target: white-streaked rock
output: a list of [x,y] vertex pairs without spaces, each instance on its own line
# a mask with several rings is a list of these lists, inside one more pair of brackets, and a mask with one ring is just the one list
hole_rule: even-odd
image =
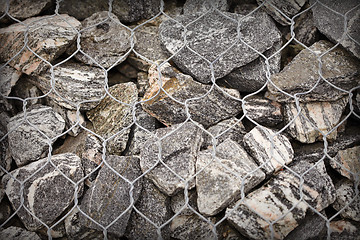
[[354,146],[356,147],[349,148],[342,150],[338,151],[338,152],[334,158],[330,159],[330,163],[331,167],[338,171],[340,174],[351,180],[355,181],[355,178],[356,174],[359,178],[360,176],[360,146]]

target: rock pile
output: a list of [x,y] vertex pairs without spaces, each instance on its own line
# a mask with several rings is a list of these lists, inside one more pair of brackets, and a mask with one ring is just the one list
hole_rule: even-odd
[[46,0],[0,1],[0,239],[161,239],[324,239],[328,236],[335,239],[358,239],[360,232],[360,124],[360,100],[359,19],[358,2],[354,0],[321,2],[312,0],[278,1],[249,0],[245,1],[222,0],[108,1],[54,1]]

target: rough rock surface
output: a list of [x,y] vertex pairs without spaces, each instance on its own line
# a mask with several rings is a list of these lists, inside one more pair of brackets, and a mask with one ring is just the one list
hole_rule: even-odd
[[[315,23],[320,32],[324,34],[328,38],[336,43],[338,42],[344,47],[351,52],[357,57],[360,58],[360,47],[358,44],[360,41],[359,30],[360,32],[360,17],[359,19],[360,9],[355,7],[360,3],[356,0],[347,0],[340,2],[333,0],[328,0],[322,4],[318,3],[312,9],[314,17]],[[347,26],[346,33],[344,31],[344,15],[347,14]],[[313,5],[316,1],[312,0],[309,2]],[[346,34],[342,39],[344,33]],[[354,40],[350,39],[351,36]],[[337,12],[333,12],[333,10]]]
[[[289,94],[293,95],[297,93],[304,93],[312,89],[319,79],[319,63],[314,53],[320,55],[329,50],[334,46],[333,44],[324,40],[322,40],[312,45],[309,49],[302,50],[280,73],[272,75],[271,80],[277,87]],[[348,53],[341,47],[337,47],[321,57],[322,65],[322,76],[332,84],[345,90],[349,90],[354,87],[358,86],[360,83],[359,73],[360,65],[359,61]],[[296,96],[299,100],[304,102],[315,101],[333,101],[339,99],[348,93],[336,89],[322,79],[321,79],[317,86],[309,93]],[[280,92],[270,83],[268,83],[268,91],[266,96],[272,99],[280,101],[289,101],[290,97],[286,96]]]
[[356,222],[352,222],[347,220],[337,220],[339,221],[334,221],[330,222],[330,228],[332,232],[331,235],[331,239],[345,240],[352,239],[358,239],[360,234],[360,224]]
[[[300,103],[301,114],[293,121],[297,114],[298,110],[295,103],[291,103],[285,104],[284,108],[284,112],[285,122],[288,123],[292,122],[287,129],[288,133],[297,140],[304,143],[312,143],[318,140],[322,140],[323,136],[316,128],[320,129],[324,134],[328,134],[331,130],[335,128],[340,121],[341,120],[341,116],[344,110],[348,100],[347,98],[343,98],[334,102],[318,102]],[[327,136],[327,140],[332,140],[336,139],[337,133],[336,129]]]
[[[7,127],[9,133],[8,137],[10,153],[18,166],[22,166],[30,162],[39,160],[40,158],[45,156],[50,144],[52,144],[62,132],[65,126],[65,122],[60,115],[54,112],[51,107],[37,105],[28,109],[26,115],[28,120],[34,127],[25,121],[24,120],[24,113],[20,113],[10,119],[10,121]],[[43,134],[44,134],[53,141],[48,140]],[[42,133],[38,132],[37,127]]]
[[[142,183],[141,179],[137,180],[133,185],[132,193],[130,193],[131,185],[120,177],[119,174],[126,179],[131,182],[140,176],[141,172],[138,163],[139,159],[134,157],[128,157],[112,155],[108,155],[106,159],[107,164],[112,168],[111,170],[106,164],[101,169],[96,180],[90,189],[85,194],[81,204],[81,210],[102,226],[106,227],[116,219],[118,220],[106,230],[110,233],[120,237],[125,233],[126,228],[132,209],[127,210],[131,204],[130,199],[133,198],[135,204],[139,197],[142,187]],[[102,228],[81,214],[80,217],[81,224],[86,227],[102,231]],[[112,170],[113,168],[116,172]]]
[[[307,162],[299,162],[290,168],[298,174],[302,174],[308,171],[303,177],[304,181],[302,188],[304,199],[300,202],[300,179],[288,170],[282,171],[263,186],[248,195],[243,202],[237,203],[238,207],[236,208],[231,207],[227,209],[228,219],[242,234],[252,239],[271,239],[271,233],[268,221],[273,224],[275,239],[282,239],[298,226],[300,221],[305,218],[306,212],[309,208],[308,203],[318,211],[321,211],[335,201],[335,189],[330,178],[326,172],[323,161],[316,165],[311,164]],[[294,206],[296,207],[289,214],[288,211]]]
[[[167,128],[160,128],[155,131],[155,137],[150,138],[143,146],[141,150],[140,165],[143,172],[150,171],[144,176],[149,179],[163,192],[170,196],[176,194],[180,189],[184,189],[185,185],[185,181],[189,181],[188,189],[194,188],[195,180],[193,176],[195,173],[195,166],[196,158],[201,146],[202,138],[201,129],[196,126],[192,123],[187,122],[183,125],[177,125]],[[161,155],[161,160],[164,163],[158,162],[159,147],[157,143],[158,138],[163,138],[160,142],[162,150]],[[165,164],[184,180],[182,180],[167,168],[163,165]],[[168,134],[171,134],[169,136],[163,137]]]
[[[138,201],[135,205],[136,208],[149,219],[159,227],[171,218],[173,214],[170,208],[170,198],[158,190],[158,188],[149,180],[143,180],[143,189]],[[125,235],[129,240],[148,239],[148,240],[157,239],[157,228],[135,211],[132,211]],[[170,233],[169,224],[162,228],[161,229],[161,235],[163,239],[169,239]]]
[[[76,183],[83,177],[83,173],[80,158],[74,154],[70,153],[51,156],[51,161],[61,172],[57,170],[48,162],[48,158],[42,159],[12,171],[11,175],[19,181],[23,181],[29,178],[24,184],[24,189],[23,193],[24,201],[24,205],[37,217],[47,225],[51,224],[70,206],[74,199],[75,193],[75,186],[61,174],[63,174]],[[3,183],[5,187],[6,194],[15,210],[20,207],[21,196],[19,195],[20,191],[20,184],[8,175],[3,178]],[[22,207],[17,213],[21,220],[28,230],[34,231],[39,229],[44,226]],[[83,184],[80,182],[78,186],[78,198],[82,195]],[[38,171],[44,164],[45,167]]]
[[[278,171],[286,165],[292,162],[294,156],[294,152],[290,142],[285,135],[279,134],[275,136],[276,132],[270,129],[263,127],[257,126],[244,136],[243,141],[245,146],[258,164],[264,171],[268,175]],[[273,137],[274,149],[272,146],[271,137]],[[273,148],[273,154],[271,153]]]
[[[196,189],[191,189],[193,190],[188,190],[188,198],[189,200],[187,205],[185,199],[185,195],[183,191],[182,191],[171,197],[171,208],[174,213],[176,213],[180,212],[179,215],[193,215],[194,213],[193,209],[196,211],[198,211],[197,204],[197,196]],[[186,206],[183,210],[182,208],[183,208],[185,204],[186,204]],[[191,210],[189,207],[189,206],[192,208]]]
[[[13,0],[9,1],[9,9],[8,13],[13,17],[21,20],[32,17],[38,15],[42,11],[48,8],[51,4],[51,0],[22,0],[20,1]],[[6,10],[7,2],[6,0],[1,0],[0,3],[0,15],[2,16]],[[3,19],[0,20],[1,22]]]
[[[22,22],[25,26],[20,23],[13,24],[5,28],[0,28],[0,40],[3,44],[0,48],[0,58],[4,61],[8,61],[22,49],[24,45],[24,34],[27,29],[25,25],[29,25],[28,36],[28,41],[27,46],[33,50],[37,54],[47,61],[51,62],[65,52],[67,47],[69,47],[76,39],[77,34],[75,30],[79,30],[81,23],[76,19],[65,14],[49,17],[48,16],[29,18]],[[11,61],[8,64],[14,68],[27,74],[38,74],[45,69],[49,67],[49,65],[36,56],[27,49],[25,49]]]
[[208,150],[199,153],[196,164],[196,171],[200,174],[196,175],[197,205],[200,213],[206,216],[212,216],[218,213],[228,206],[232,202],[238,200],[241,196],[242,192],[246,193],[258,184],[265,179],[265,175],[254,161],[241,146],[228,138],[216,148],[216,160],[212,156],[212,152]]
[[145,72],[139,72],[137,78],[137,85],[139,93],[139,97],[143,97],[144,96],[146,92],[149,87],[149,83],[148,74]]
[[[5,139],[0,142],[0,166],[4,168],[5,170],[9,171],[11,168],[12,159],[9,148],[8,140],[6,139]],[[0,138],[1,138],[5,135],[5,131],[4,133],[0,128]],[[0,170],[0,177],[5,173],[1,168]],[[2,197],[0,197],[0,202],[2,198]],[[0,195],[1,196],[1,193]]]
[[231,3],[231,1],[227,0],[187,0],[184,5],[183,10],[184,15],[191,14],[202,12],[206,12],[214,8],[219,10],[222,11],[228,11]]
[[[159,31],[161,43],[170,55],[176,54],[172,59],[177,66],[185,73],[189,74],[202,83],[208,83],[212,82],[211,77],[210,62],[216,61],[213,66],[215,79],[221,78],[228,74],[233,70],[249,63],[257,58],[258,54],[240,41],[237,41],[237,23],[243,16],[238,14],[230,13],[224,13],[229,19],[218,12],[214,11],[197,20],[203,13],[191,15],[183,15],[175,18],[179,23],[169,20],[162,23]],[[273,22],[268,19],[257,19],[253,17],[246,17],[241,22],[240,29],[241,39],[255,49],[262,53],[273,47],[274,43],[280,42],[280,34]],[[187,31],[185,34],[183,25],[186,25],[197,19],[196,22],[187,26]],[[183,39],[186,33],[187,47],[182,48],[184,44]],[[226,50],[226,53],[217,60],[215,59]],[[189,50],[188,47],[197,52],[201,57]],[[228,49],[234,42],[235,45]],[[266,31],[266,36],[262,33]]]
[[[87,113],[87,116],[93,124],[96,133],[107,139],[115,135],[116,136],[107,142],[107,148],[110,154],[119,153],[123,152],[125,150],[132,122],[132,109],[131,105],[137,101],[137,89],[135,84],[131,82],[114,85],[108,89],[112,97],[108,95],[100,102],[98,106]],[[121,132],[117,136],[117,132]],[[113,99],[114,97],[117,101]]]
[[[334,158],[330,159],[330,165],[335,169],[342,175],[346,177],[351,180],[355,181],[355,177],[356,175],[360,176],[360,146],[356,146],[354,147],[339,151]],[[351,171],[352,173],[348,172]]]
[[7,65],[5,66],[0,65],[0,67],[2,67],[4,67],[0,69],[0,94],[3,96],[9,96],[10,93],[12,88],[16,83],[19,79],[21,75],[21,72]]
[[[184,122],[187,118],[185,107],[185,102],[188,106],[188,111],[192,119],[206,127],[208,127],[220,121],[231,117],[237,114],[241,111],[241,103],[227,95],[237,98],[241,98],[239,92],[233,89],[219,88],[215,87],[211,90],[211,86],[199,83],[187,75],[180,73],[177,69],[173,68],[170,64],[166,63],[161,68],[162,80],[162,85],[160,89],[159,73],[155,64],[149,70],[149,76],[150,86],[144,96],[142,105],[145,111],[146,111],[166,125],[170,125]],[[189,101],[190,98],[198,98],[203,97],[200,99],[196,99]],[[210,89],[211,91],[208,95],[206,95]],[[169,97],[175,98],[176,101],[173,100]]]
[[[28,81],[27,77],[21,77],[18,81],[16,85],[12,88],[11,93],[12,96],[18,97],[22,99],[27,99],[26,104],[27,108],[36,104],[48,105],[46,101],[43,96],[44,95],[40,90],[39,88],[29,81]],[[23,101],[17,101],[13,104],[15,105],[17,109],[22,109],[23,105]],[[28,99],[31,98],[33,99]]]
[[22,239],[23,240],[41,240],[41,238],[34,232],[26,231],[28,230],[18,227],[17,227],[12,226],[5,229],[0,230],[0,237],[1,239],[14,240]]

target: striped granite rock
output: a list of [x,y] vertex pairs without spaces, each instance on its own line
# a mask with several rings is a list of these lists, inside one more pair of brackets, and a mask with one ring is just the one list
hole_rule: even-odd
[[[57,171],[49,162],[47,157],[12,171],[11,175],[21,182],[29,178],[24,184],[24,190],[22,195],[24,198],[24,205],[37,217],[42,221],[49,226],[72,204],[75,194],[75,186],[61,174],[63,174],[76,183],[83,178],[83,172],[80,158],[76,155],[71,153],[64,153],[66,154],[52,155],[51,161],[61,172]],[[14,209],[19,209],[21,201],[20,190],[21,185],[7,174],[2,181],[5,187],[6,194],[10,201]],[[23,208],[20,208],[17,214],[27,229],[31,231],[36,231],[44,226],[39,221]],[[81,181],[78,185],[78,191],[77,196],[81,198],[83,186]],[[38,171],[42,166],[46,166],[39,171]]]
[[197,204],[200,213],[206,216],[212,216],[218,213],[228,206],[232,202],[238,200],[241,196],[242,192],[247,193],[258,184],[265,179],[265,175],[254,161],[240,145],[229,139],[227,139],[216,148],[216,160],[212,156],[212,151],[208,150],[199,153],[196,164],[196,170],[199,174],[196,176]]
[[356,147],[349,148],[342,150],[338,151],[338,152],[335,157],[330,159],[330,163],[331,167],[338,171],[340,174],[353,181],[355,181],[356,174],[359,178],[360,174],[360,146],[354,146]]
[[[53,111],[51,107],[39,105],[35,105],[27,110],[26,116],[28,121],[35,127],[24,121],[24,113],[20,113],[10,119],[10,121],[7,126],[7,129],[9,133],[8,137],[10,153],[18,166],[22,166],[30,162],[36,161],[45,156],[49,147],[49,145],[53,143],[63,131],[65,127],[65,122],[61,116]],[[38,132],[37,127],[42,133]],[[43,136],[44,133],[47,137]]]
[[[50,63],[65,52],[67,48],[76,40],[77,33],[76,30],[79,30],[81,23],[76,19],[65,14],[60,15],[35,17],[27,19],[21,23],[13,24],[5,28],[0,28],[0,40],[3,44],[0,50],[0,57],[3,61],[7,61],[21,51],[24,45],[24,34],[27,30],[28,41],[27,46],[33,50],[38,55]],[[36,75],[50,66],[25,48],[24,50],[11,61],[8,64],[23,73]],[[29,29],[25,26],[28,25]]]
[[[320,130],[325,134],[327,134],[336,127],[340,120],[348,100],[347,98],[343,98],[333,102],[320,102],[300,103],[300,107],[302,115],[300,115],[293,121],[298,112],[297,108],[295,103],[289,103],[284,105],[284,112],[285,122],[288,123],[292,122],[287,129],[287,131],[292,137],[301,142],[306,143],[312,143],[318,140],[322,140],[323,136],[316,128]],[[327,136],[327,140],[335,140],[337,136],[337,131],[336,129]]]
[[[237,230],[245,236],[251,239],[271,239],[271,230],[268,222],[273,223],[274,235],[274,239],[283,239],[293,230],[298,226],[305,217],[310,205],[318,211],[321,211],[335,201],[335,188],[330,178],[326,172],[325,165],[322,161],[316,165],[304,161],[298,162],[290,168],[296,173],[300,175],[304,174],[304,183],[301,184],[301,180],[290,171],[286,170],[282,171],[263,186],[248,195],[243,201],[239,200],[235,205],[226,210],[227,220],[234,225]],[[300,187],[301,185],[304,198],[300,202]],[[295,208],[290,211],[293,206]]]
[[[279,171],[283,166],[288,164],[292,162],[294,156],[294,152],[290,142],[285,135],[279,134],[275,136],[276,132],[270,129],[263,127],[257,126],[244,136],[243,141],[245,146],[248,150],[259,166],[262,165],[261,168],[267,174],[265,175],[270,175],[275,172]],[[274,146],[272,149],[272,144],[271,140],[272,136]]]
[[27,240],[41,240],[41,238],[34,232],[27,231],[26,229],[12,226],[5,229],[0,230],[0,239],[15,240],[20,240],[18,239]]
[[[44,10],[48,9],[51,5],[51,0],[35,0],[37,1],[29,0],[22,0],[20,1],[9,1],[9,9],[8,13],[13,17],[21,20],[29,18],[38,15]],[[7,4],[7,0],[0,0],[0,15],[2,16],[5,12]],[[4,18],[0,20],[1,21],[5,20],[4,19]]]

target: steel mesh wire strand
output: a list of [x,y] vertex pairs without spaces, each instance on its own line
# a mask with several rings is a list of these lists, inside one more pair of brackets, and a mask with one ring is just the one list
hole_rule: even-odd
[[[76,50],[62,61],[55,63],[49,61],[28,46],[29,29],[34,22],[26,24],[11,15],[9,1],[6,2],[6,9],[0,19],[6,17],[17,23],[22,24],[25,29],[24,34],[24,45],[14,56],[1,65],[0,70],[5,69],[18,55],[27,50],[48,66],[50,74],[50,90],[39,97],[29,97],[24,99],[14,96],[6,96],[1,93],[3,99],[22,102],[23,121],[12,128],[0,138],[0,142],[7,141],[9,134],[14,131],[22,124],[27,124],[36,130],[45,140],[48,146],[46,161],[28,177],[20,180],[4,167],[0,167],[8,178],[20,185],[18,194],[20,198],[19,206],[14,209],[10,217],[2,223],[0,227],[7,227],[19,212],[24,210],[45,227],[48,239],[53,239],[52,231],[61,224],[70,215],[72,211],[76,210],[95,225],[97,230],[102,230],[104,239],[109,239],[109,229],[130,211],[135,212],[156,228],[158,239],[163,239],[162,232],[165,227],[170,225],[186,208],[210,226],[214,239],[218,239],[219,234],[218,230],[241,205],[245,206],[257,216],[269,230],[271,240],[279,237],[276,227],[277,223],[285,220],[299,208],[306,207],[319,216],[326,222],[327,232],[327,239],[331,239],[332,230],[330,224],[337,217],[359,196],[359,174],[338,162],[342,169],[354,177],[354,199],[330,217],[319,211],[311,203],[307,202],[304,191],[305,185],[305,176],[318,167],[327,159],[334,159],[328,152],[329,143],[327,137],[343,125],[352,116],[360,118],[353,109],[353,96],[360,86],[347,90],[341,88],[335,85],[323,76],[323,59],[331,52],[340,47],[341,40],[349,37],[354,43],[359,44],[348,32],[348,15],[360,7],[360,3],[343,14],[327,6],[325,1],[316,1],[290,18],[273,4],[269,2],[264,2],[239,20],[234,19],[216,8],[215,3],[211,1],[211,8],[185,25],[164,11],[164,1],[160,2],[159,12],[147,20],[135,26],[129,26],[112,18],[113,0],[108,1],[108,18],[87,28],[79,30],[64,18],[59,12],[59,8],[62,1],[57,0],[54,13],[46,18],[60,17],[77,34]],[[221,161],[217,153],[218,145],[217,140],[229,132],[235,125],[244,121],[248,121],[263,130],[263,126],[249,116],[246,106],[251,98],[266,89],[268,84],[295,103],[296,111],[294,118],[270,136],[270,158],[243,176]],[[280,216],[274,219],[265,217],[246,201],[245,180],[257,171],[274,161],[281,165],[281,169],[291,174],[299,183],[298,198],[292,206]],[[151,172],[160,165],[183,182],[184,203],[179,212],[175,213],[160,225],[135,206],[136,201],[134,192],[137,184]],[[84,187],[84,181],[103,168],[107,168],[116,175],[119,180],[128,184],[129,204],[126,209],[105,226],[97,221],[80,207],[79,193]],[[229,211],[219,217],[215,221],[190,205],[190,191],[192,182],[214,163],[234,177],[241,180],[240,195]],[[232,95],[218,85],[215,68],[224,56],[232,51],[234,46],[240,43],[247,47],[257,54],[265,62],[266,83],[259,89],[241,98]],[[74,189],[73,202],[60,217],[50,224],[46,223],[27,206],[24,199],[25,183],[29,182],[36,174],[50,166],[60,173]],[[62,171],[59,164],[53,162],[53,143],[58,139],[66,136],[77,127],[98,138],[102,142],[101,157],[102,162],[89,173],[75,181]],[[211,138],[211,160],[190,177],[186,178],[166,163],[163,154],[165,150],[162,143],[185,127],[187,123],[192,123],[205,134]],[[281,54],[288,45],[294,42],[313,54],[317,61],[318,80],[307,92],[291,94],[283,90],[272,81],[272,74],[269,62],[277,55]],[[108,146],[114,139],[135,127],[146,132],[157,147],[157,157],[152,166],[145,170],[135,179],[128,179],[109,163]],[[286,134],[286,130],[299,118],[303,119],[322,135],[323,153],[307,171],[300,173],[294,170],[276,157],[274,152],[277,148],[275,141],[281,135]],[[151,64],[157,73],[157,79],[158,91],[150,98],[133,101],[129,103],[120,101],[110,91],[108,73],[132,53],[140,59]],[[184,101],[175,98],[164,86],[162,69],[173,62],[173,58],[184,50],[189,51],[204,62],[210,72],[209,87],[203,95],[188,98]],[[97,99],[73,102],[63,96],[56,88],[57,81],[54,71],[73,58],[77,54],[81,54],[103,73],[103,95]],[[339,42],[325,52],[317,53],[297,39],[294,29],[297,19],[316,6],[323,6],[344,19],[344,32]],[[286,19],[289,23],[291,37],[274,53],[268,57],[245,41],[240,30],[247,17],[252,17],[257,12],[264,8],[267,3]],[[130,32],[130,48],[109,67],[104,67],[82,49],[81,36],[89,29],[99,26],[109,20],[115,22],[120,26]],[[308,119],[301,104],[301,96],[312,93],[322,81],[340,92],[346,93],[348,100],[349,111],[329,132],[325,132]],[[163,61],[156,59],[150,59],[136,50],[136,34],[138,30],[161,17],[172,21],[183,29],[182,45],[174,54]],[[230,45],[220,54],[210,59],[198,52],[189,43],[189,31],[194,24],[198,24],[202,18],[211,16],[211,14],[218,14],[237,26],[237,35]],[[225,96],[236,101],[241,105],[243,113],[237,122],[217,135],[212,133],[200,123],[195,120],[190,108],[191,103],[207,99],[214,91],[218,91]],[[56,95],[62,101],[72,106],[76,113],[76,122],[60,134],[50,137],[43,132],[40,127],[30,121],[28,114],[28,103],[34,100],[47,98],[51,94]],[[98,103],[107,97],[121,105],[131,108],[131,123],[111,136],[104,136],[81,123],[81,109],[83,105],[94,102]],[[137,106],[156,100],[161,94],[184,108],[186,117],[184,121],[171,131],[162,136],[158,136],[138,122],[136,111]]]

